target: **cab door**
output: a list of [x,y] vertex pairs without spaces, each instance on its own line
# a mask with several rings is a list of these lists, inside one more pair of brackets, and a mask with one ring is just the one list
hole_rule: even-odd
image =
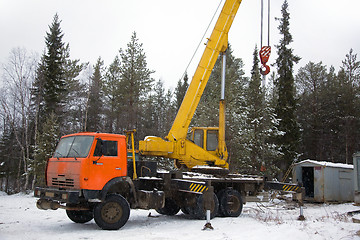
[[121,138],[104,137],[97,137],[96,140],[95,146],[90,154],[88,165],[88,172],[87,189],[96,190],[101,190],[107,182],[114,178],[119,177],[126,176],[127,172],[127,165],[126,152],[125,137]]

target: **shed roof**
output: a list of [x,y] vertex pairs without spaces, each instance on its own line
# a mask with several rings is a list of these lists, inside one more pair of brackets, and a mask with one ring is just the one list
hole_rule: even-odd
[[350,164],[336,163],[329,162],[323,161],[317,161],[308,159],[295,164],[295,165],[310,164],[318,166],[329,167],[339,168],[354,169],[354,166]]

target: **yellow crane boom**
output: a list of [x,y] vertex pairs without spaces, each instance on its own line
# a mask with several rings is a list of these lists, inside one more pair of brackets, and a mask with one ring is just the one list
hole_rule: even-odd
[[[148,137],[143,141],[139,141],[139,149],[142,155],[161,156],[178,160],[178,164],[185,165],[189,168],[199,165],[219,166],[224,168],[228,168],[227,157],[227,151],[225,145],[224,123],[220,123],[220,128],[212,129],[205,129],[205,131],[220,131],[219,136],[224,139],[219,138],[218,143],[220,143],[216,150],[212,149],[206,149],[206,146],[200,146],[191,141],[186,138],[188,132],[189,126],[214,66],[219,54],[226,51],[228,43],[228,33],[232,24],[241,2],[241,0],[226,0],[211,35],[206,44],[206,47],[190,84],[178,112],[173,124],[167,136],[163,139],[159,137]],[[220,103],[220,121],[224,121],[224,103],[222,99]]]

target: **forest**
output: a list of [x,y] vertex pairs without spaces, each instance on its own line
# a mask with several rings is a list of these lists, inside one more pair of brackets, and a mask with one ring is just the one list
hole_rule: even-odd
[[[169,130],[191,79],[185,74],[184,78],[179,80],[174,92],[165,88],[163,80],[152,78],[153,70],[148,68],[146,52],[135,30],[125,49],[120,49],[110,65],[106,66],[100,56],[95,64],[84,63],[79,59],[72,59],[70,53],[70,44],[63,41],[64,34],[61,28],[61,20],[56,13],[45,36],[45,50],[40,58],[30,54],[23,48],[15,48],[10,51],[8,61],[2,64],[0,70],[0,191],[13,193],[30,190],[36,186],[45,184],[44,173],[47,159],[52,156],[59,138],[66,134],[85,131],[94,131],[123,134],[125,130],[136,129],[136,139],[141,140],[150,135],[165,137]],[[305,159],[352,164],[352,155],[360,149],[360,63],[354,50],[350,49],[343,59],[339,59],[339,72],[332,66],[327,66],[320,62],[309,62],[294,72],[294,66],[301,59],[290,46],[293,40],[290,31],[290,16],[287,0],[282,7],[282,17],[278,19],[278,28],[281,39],[275,47],[278,56],[270,74],[266,77],[266,84],[260,72],[259,48],[254,46],[251,76],[245,76],[242,58],[233,55],[231,44],[226,52],[226,141],[229,154],[230,170],[234,172],[261,175],[265,174],[280,178],[292,164]],[[191,124],[193,126],[218,126],[218,108],[220,96],[220,60],[218,59]],[[157,159],[162,168],[170,170],[173,166],[173,162],[166,159]]]

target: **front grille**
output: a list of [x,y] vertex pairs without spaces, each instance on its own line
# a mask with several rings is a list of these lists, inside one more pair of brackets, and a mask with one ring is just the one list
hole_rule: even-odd
[[63,177],[59,177],[57,178],[52,178],[52,184],[53,186],[64,187],[74,187],[74,179],[71,179]]

